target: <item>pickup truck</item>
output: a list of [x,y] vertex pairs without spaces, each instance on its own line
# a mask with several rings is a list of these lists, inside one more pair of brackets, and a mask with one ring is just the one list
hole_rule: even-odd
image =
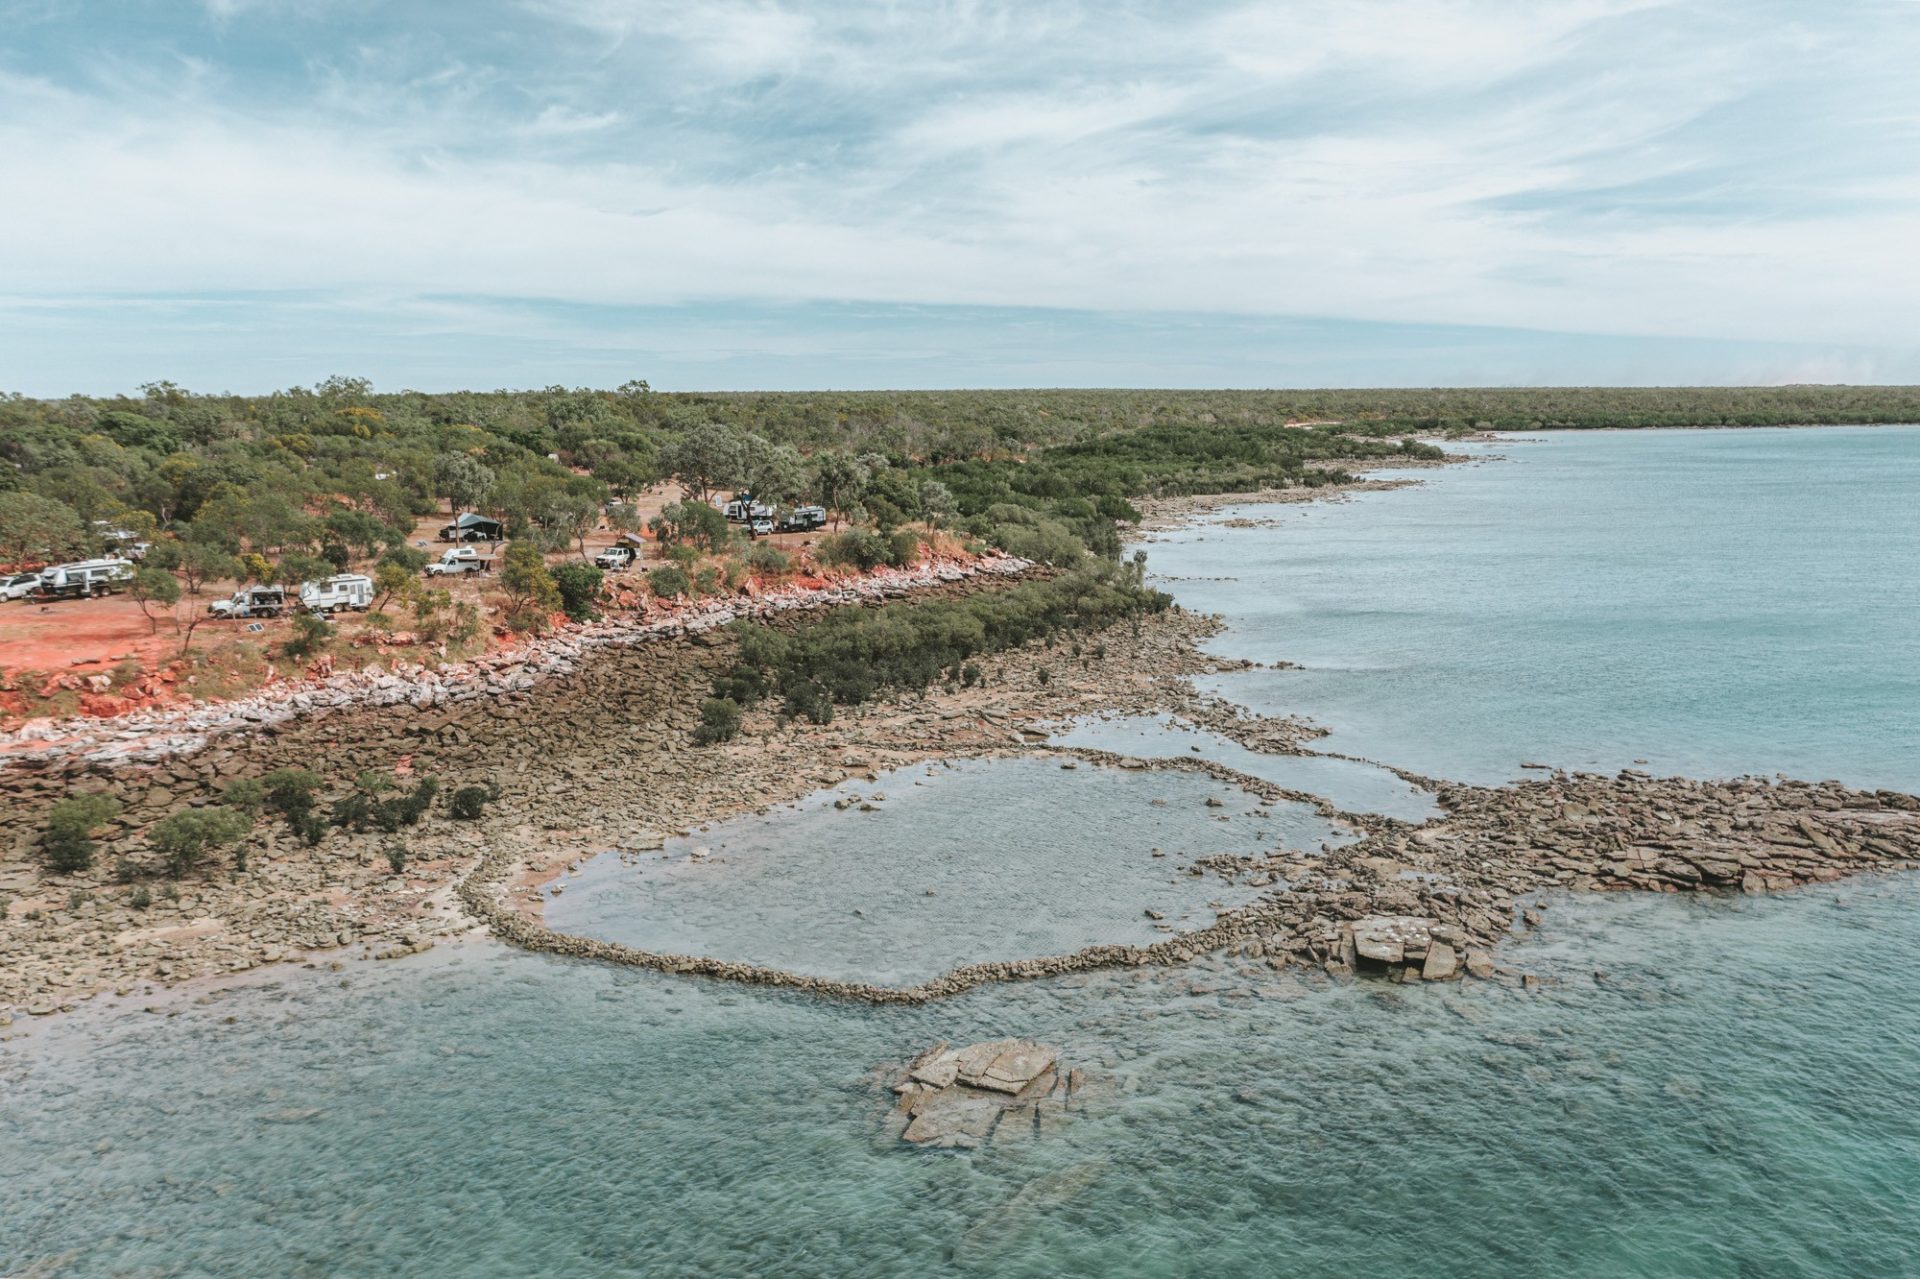
[[458,575],[468,573],[486,573],[491,571],[493,561],[490,555],[485,555],[474,546],[464,545],[445,550],[439,560],[428,564],[424,571],[429,576]]
[[638,557],[635,549],[629,546],[614,546],[596,555],[593,560],[594,565],[604,570],[620,570],[632,567]]

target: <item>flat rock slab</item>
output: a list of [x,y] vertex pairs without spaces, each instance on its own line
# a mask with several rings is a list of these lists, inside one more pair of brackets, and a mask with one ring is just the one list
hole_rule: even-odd
[[906,1117],[902,1140],[927,1148],[975,1148],[990,1140],[1016,1140],[1034,1135],[1041,1107],[1055,1107],[1054,1114],[1063,1113],[1071,1097],[1085,1080],[1079,1071],[1065,1068],[1056,1049],[1027,1040],[1005,1039],[952,1048],[943,1042],[919,1054],[893,1089],[900,1099],[895,1113]]
[[1411,951],[1415,956],[1427,954],[1437,921],[1429,918],[1406,916],[1373,916],[1354,921],[1350,926],[1356,950],[1360,958],[1393,965],[1405,962]]
[[1000,1040],[974,1045],[960,1051],[957,1061],[957,1075],[960,1082],[976,1087],[1016,1095],[1054,1065],[1058,1057],[1057,1050],[1026,1040]]

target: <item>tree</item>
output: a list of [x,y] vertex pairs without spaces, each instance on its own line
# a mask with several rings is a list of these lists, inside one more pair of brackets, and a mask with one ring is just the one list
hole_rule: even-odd
[[747,447],[741,435],[726,425],[715,422],[693,424],[680,438],[662,449],[659,460],[662,470],[677,477],[702,503],[708,503],[718,489],[738,484],[747,459]]
[[918,495],[921,514],[930,532],[939,521],[951,515],[954,509],[954,498],[950,489],[944,484],[936,480],[926,480],[920,486]]
[[170,614],[182,597],[180,582],[169,569],[157,564],[143,564],[134,574],[129,584],[129,591],[150,623],[150,633],[157,633],[159,620],[154,611],[155,606]]
[[600,520],[603,490],[596,492],[570,483],[567,488],[549,496],[545,504],[542,524],[561,538],[561,546],[568,539],[575,541],[581,554],[586,555],[585,536],[597,528]]
[[637,507],[628,502],[616,502],[606,509],[606,518],[609,528],[622,533],[635,532],[644,527]]
[[842,514],[856,503],[868,477],[868,470],[861,462],[850,455],[839,451],[828,451],[815,459],[814,488],[819,499],[833,515],[833,529],[838,530]]
[[203,584],[213,581],[237,579],[243,571],[237,559],[214,545],[200,542],[180,543],[178,554],[178,570],[185,583],[188,595],[200,596]]
[[374,588],[377,598],[375,606],[377,611],[384,611],[387,604],[397,597],[408,600],[419,587],[418,573],[395,561],[384,559],[375,568],[373,575]]
[[805,460],[798,450],[789,445],[771,445],[757,436],[748,436],[749,446],[743,476],[748,489],[756,499],[770,506],[785,506],[794,504],[807,490],[808,473]]
[[604,576],[603,571],[594,565],[583,563],[566,563],[550,571],[560,596],[563,608],[569,618],[575,622],[590,620],[595,614],[594,605],[598,598]]
[[508,627],[515,630],[544,630],[548,625],[551,614],[562,606],[560,593],[537,548],[530,542],[518,541],[511,544],[506,553],[500,579],[505,600]]
[[725,516],[706,502],[690,502],[670,503],[648,525],[665,548],[680,545],[703,547],[710,552],[716,552],[725,546],[732,534]]
[[496,475],[491,469],[466,454],[447,452],[435,458],[433,470],[434,493],[449,500],[450,513],[457,515],[462,507],[471,509],[480,505],[494,485]]
[[328,561],[304,552],[292,552],[282,557],[274,570],[274,579],[291,592],[297,591],[304,582],[326,579],[335,572],[334,565]]
[[0,561],[9,564],[66,559],[83,553],[87,544],[86,530],[79,514],[67,504],[31,492],[11,491],[0,494]]

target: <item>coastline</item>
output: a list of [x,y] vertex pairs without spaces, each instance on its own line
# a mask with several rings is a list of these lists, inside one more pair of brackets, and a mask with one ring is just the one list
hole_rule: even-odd
[[[48,1014],[90,994],[348,954],[395,959],[486,926],[501,940],[531,949],[876,1002],[919,1002],[983,984],[1103,967],[1179,963],[1211,950],[1339,975],[1370,968],[1401,980],[1528,979],[1495,959],[1501,940],[1536,924],[1547,896],[1558,891],[1769,891],[1869,871],[1920,866],[1920,799],[1841,786],[1560,773],[1499,788],[1458,785],[1370,762],[1435,793],[1444,812],[1419,826],[1376,815],[1338,812],[1322,797],[1277,787],[1205,759],[1151,760],[1046,744],[1049,727],[1091,712],[1168,714],[1267,754],[1307,754],[1320,729],[1299,719],[1266,719],[1195,691],[1190,676],[1247,665],[1206,655],[1196,645],[1221,623],[1174,608],[1127,636],[1118,626],[1102,637],[1107,657],[1075,663],[1036,647],[990,659],[986,687],[914,696],[851,712],[833,726],[776,725],[766,709],[751,712],[741,741],[697,749],[684,740],[702,687],[728,651],[715,622],[578,646],[559,667],[454,704],[401,698],[234,726],[184,753],[150,759],[69,757],[85,773],[141,777],[201,760],[223,777],[327,749],[421,773],[458,768],[460,760],[515,754],[500,810],[477,824],[432,817],[411,837],[405,874],[380,871],[377,839],[337,836],[321,856],[267,831],[245,884],[195,884],[193,897],[145,919],[51,918],[22,949],[10,938],[3,1001]],[[704,957],[657,954],[547,930],[539,917],[539,886],[582,856],[649,842],[859,777],[926,760],[1020,754],[1074,757],[1102,767],[1198,768],[1265,799],[1305,800],[1361,837],[1321,857],[1278,848],[1267,859],[1206,870],[1278,882],[1250,905],[1221,913],[1213,926],[1144,946],[1093,946],[1069,955],[1016,957],[966,966],[910,989],[831,981]],[[1348,492],[1401,487],[1418,480],[1360,480],[1352,484],[1147,502],[1142,533],[1240,502],[1336,500]],[[904,589],[992,589],[989,578],[964,575]],[[1378,937],[1374,920],[1423,921]],[[645,789],[595,784],[644,776]]]

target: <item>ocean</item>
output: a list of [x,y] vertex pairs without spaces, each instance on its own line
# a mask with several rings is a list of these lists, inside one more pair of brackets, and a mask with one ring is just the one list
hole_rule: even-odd
[[[228,985],[94,1002],[0,1045],[0,1275],[227,1277],[1118,1275],[1890,1276],[1914,1274],[1920,1246],[1920,1019],[1920,877],[1895,875],[1768,897],[1553,896],[1542,929],[1502,951],[1543,985],[1345,983],[1219,955],[1175,969],[1111,971],[977,991],[929,1006],[872,1007],[464,944],[391,963],[265,970]],[[1265,709],[1306,710],[1333,730],[1324,745],[1445,776],[1498,780],[1528,762],[1727,773],[1778,769],[1869,784],[1920,786],[1912,604],[1920,429],[1551,435],[1484,446],[1505,459],[1421,474],[1425,485],[1327,506],[1235,510],[1150,545],[1152,567],[1184,603],[1228,614],[1221,653],[1303,665],[1225,677],[1221,689]],[[712,852],[662,884],[622,881],[616,861],[589,866],[554,905],[623,938],[639,906],[673,916],[656,928],[717,953],[843,970],[872,919],[853,915],[855,893],[923,898],[912,927],[867,938],[904,977],[975,952],[1002,934],[1040,945],[1139,924],[1087,894],[1086,865],[1193,909],[1138,848],[1240,840],[1254,817],[1230,806],[1215,836],[1204,778],[1013,764],[890,776],[874,813],[810,802],[693,837]],[[967,1153],[909,1150],[886,1132],[889,1074],[927,1044],[1010,1035],[1054,1043],[1093,1083],[1059,1130]],[[1377,769],[1315,760],[1285,768],[1418,815],[1424,801]],[[1180,730],[1150,721],[1081,724],[1065,736],[1143,753],[1186,751]],[[1029,869],[1064,908],[1039,911],[1005,888]],[[1291,840],[1321,835],[1301,813],[1275,812]]]

